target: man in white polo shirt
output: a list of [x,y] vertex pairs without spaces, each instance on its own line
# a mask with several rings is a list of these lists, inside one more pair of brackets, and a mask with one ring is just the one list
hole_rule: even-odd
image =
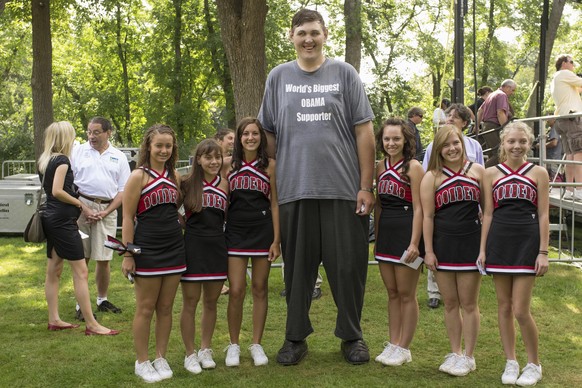
[[[130,174],[130,168],[125,154],[111,145],[109,141],[112,130],[111,124],[106,118],[96,117],[89,122],[87,131],[88,141],[81,145],[76,146],[73,150],[71,162],[75,183],[78,187],[79,197],[92,211],[83,211],[78,220],[79,229],[90,237],[83,239],[85,259],[88,265],[90,258],[96,261],[95,274],[98,295],[97,300],[97,310],[104,312],[122,313],[120,309],[108,301],[108,289],[110,281],[110,263],[114,251],[103,246],[107,235],[115,236],[117,225],[117,208],[121,205],[124,186]],[[77,304],[76,318],[80,320],[85,320]]]

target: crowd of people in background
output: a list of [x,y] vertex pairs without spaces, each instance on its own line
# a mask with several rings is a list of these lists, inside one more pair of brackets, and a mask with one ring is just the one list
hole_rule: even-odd
[[[497,297],[499,330],[506,361],[501,378],[503,384],[534,385],[543,378],[538,351],[538,331],[530,310],[535,279],[548,271],[549,201],[548,171],[526,160],[535,144],[532,129],[512,119],[514,114],[509,101],[518,84],[506,79],[496,91],[486,86],[478,90],[480,99],[470,107],[443,99],[433,113],[434,140],[424,148],[418,127],[426,111],[412,106],[406,118],[388,117],[374,135],[372,124],[374,116],[359,75],[351,66],[323,55],[328,32],[320,13],[304,9],[294,15],[289,34],[298,58],[273,69],[268,77],[263,101],[257,116],[240,119],[236,130],[220,130],[214,138],[201,141],[192,153],[190,170],[184,177],[177,172],[178,142],[170,125],[154,124],[144,134],[136,169],[130,172],[126,157],[109,142],[113,128],[107,119],[97,117],[88,122],[86,143],[73,147],[76,132],[68,122],[55,122],[45,130],[44,150],[37,164],[48,202],[42,220],[47,236],[47,264],[45,288],[50,331],[73,329],[80,326],[61,320],[58,309],[59,279],[66,259],[72,267],[78,319],[86,323],[86,335],[115,335],[120,332],[100,325],[93,314],[89,295],[87,262],[96,260],[97,311],[119,313],[123,310],[108,300],[112,251],[104,248],[104,240],[116,233],[117,209],[123,203],[122,242],[140,248],[123,252],[122,274],[135,282],[135,313],[132,330],[136,356],[134,373],[148,383],[171,378],[174,372],[166,359],[176,292],[182,290],[180,329],[185,351],[184,368],[194,374],[216,367],[212,347],[219,296],[228,292],[227,318],[230,342],[225,350],[226,367],[240,366],[242,322],[249,275],[252,301],[252,339],[247,349],[255,366],[264,366],[270,361],[261,344],[268,311],[268,281],[272,262],[282,255],[285,265],[284,277],[287,314],[283,344],[275,359],[281,365],[297,365],[308,353],[307,337],[314,331],[308,314],[322,263],[337,310],[335,333],[343,356],[349,364],[363,364],[371,359],[360,325],[368,263],[369,214],[374,210],[375,256],[387,293],[388,337],[375,361],[393,367],[412,362],[411,346],[420,314],[416,291],[423,265],[429,270],[429,308],[444,303],[444,323],[451,346],[438,370],[454,376],[464,376],[475,370],[480,318],[478,299],[482,275],[492,275]],[[581,77],[572,78],[573,57],[565,55],[558,57],[552,88],[558,115],[582,110],[578,87],[582,87]],[[553,151],[561,137],[567,158],[576,161],[582,149],[579,119],[552,121],[546,147]],[[516,354],[514,319],[518,323],[528,360],[521,372]],[[151,325],[155,315],[155,354],[152,362],[149,353]],[[482,143],[464,133],[473,122],[472,134],[483,133]],[[577,169],[566,169],[566,178],[577,181]],[[316,107],[304,103],[307,98],[325,102]],[[196,309],[202,300],[201,322],[197,325]],[[487,169],[483,146],[489,149]],[[196,327],[202,333],[196,347]],[[384,157],[375,163],[376,150]],[[569,195],[582,198],[577,191]]]

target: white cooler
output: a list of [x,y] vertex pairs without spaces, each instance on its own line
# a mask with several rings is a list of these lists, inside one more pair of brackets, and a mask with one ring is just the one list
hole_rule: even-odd
[[3,180],[0,180],[0,233],[23,233],[30,218],[35,211],[37,206],[37,198],[40,188],[40,183],[36,174],[19,174],[7,177]]

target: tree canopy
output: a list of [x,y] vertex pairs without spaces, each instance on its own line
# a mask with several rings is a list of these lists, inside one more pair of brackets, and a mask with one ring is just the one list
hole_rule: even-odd
[[[71,121],[81,137],[89,119],[96,114],[110,118],[116,127],[114,143],[124,146],[137,146],[146,127],[164,121],[175,129],[181,141],[181,158],[185,157],[195,143],[224,127],[232,127],[241,115],[256,115],[268,70],[281,63],[295,58],[294,50],[288,39],[291,16],[301,7],[317,9],[323,13],[330,32],[327,55],[360,62],[360,70],[379,123],[389,115],[404,116],[410,107],[419,106],[431,113],[440,97],[451,97],[448,82],[453,78],[453,41],[451,1],[439,0],[325,0],[316,1],[250,0],[222,1],[196,0],[78,0],[48,1],[1,0],[0,9],[0,159],[33,159],[34,145],[46,126],[33,104],[43,92],[52,95],[52,107],[45,105],[55,119]],[[474,19],[471,1],[464,19],[465,65],[465,104],[472,104],[476,88],[486,85],[496,88],[504,78],[513,78],[520,86],[511,100],[518,117],[525,117],[529,95],[535,83],[539,51],[541,6],[538,0],[474,0]],[[580,3],[552,0],[549,7],[565,9],[556,30],[552,50],[547,61],[549,77],[553,74],[553,58],[564,51],[580,59]],[[33,7],[44,3],[50,10],[51,76],[47,67],[35,68],[34,56],[39,48],[47,49],[46,42],[35,46],[33,25],[41,20]],[[432,135],[429,119],[421,124],[426,142]],[[547,89],[543,104],[547,111],[554,108]],[[43,75],[50,78],[49,84],[42,83]],[[354,50],[361,50],[359,59]]]

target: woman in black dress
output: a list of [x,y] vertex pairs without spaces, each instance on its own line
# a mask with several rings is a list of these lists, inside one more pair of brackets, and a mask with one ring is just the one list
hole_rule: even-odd
[[88,270],[85,262],[82,243],[77,224],[77,220],[84,205],[77,197],[73,183],[73,173],[71,169],[69,158],[75,138],[75,131],[71,124],[65,121],[52,123],[45,131],[44,148],[43,152],[39,158],[38,167],[47,199],[46,209],[42,215],[42,224],[47,237],[47,267],[45,285],[45,292],[49,313],[48,330],[54,331],[77,328],[79,325],[67,323],[60,319],[58,308],[58,297],[60,276],[63,270],[64,260],[68,260],[72,269],[75,295],[85,318],[86,326],[85,335],[117,335],[118,331],[109,329],[101,325],[95,320],[91,308],[88,286]]

